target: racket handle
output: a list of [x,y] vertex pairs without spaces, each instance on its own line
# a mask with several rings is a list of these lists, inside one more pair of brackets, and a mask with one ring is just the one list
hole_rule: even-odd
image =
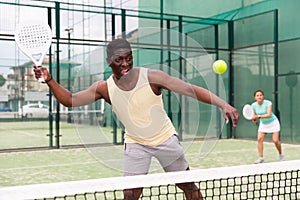
[[37,80],[41,83],[45,82],[44,78],[42,77]]
[[[43,72],[42,75],[39,79],[38,77],[38,81],[41,83],[44,83],[45,81],[43,77]],[[37,66],[38,66],[39,69],[41,67],[41,65],[40,61],[34,64]]]

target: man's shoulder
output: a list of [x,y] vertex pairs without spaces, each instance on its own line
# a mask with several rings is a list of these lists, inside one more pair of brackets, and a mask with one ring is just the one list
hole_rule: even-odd
[[97,90],[98,92],[98,89],[105,89],[106,88],[107,90],[107,84],[108,86],[107,81],[103,80],[100,80],[96,82],[90,87],[95,87]]
[[110,103],[108,88],[108,84],[107,81],[103,80],[98,80],[100,81],[95,82],[91,87],[90,89],[94,90],[95,94],[96,95],[100,95],[100,97],[105,99],[106,102]]
[[149,75],[151,73],[153,75],[158,75],[165,74],[165,72],[159,69],[145,68],[143,68],[145,72],[146,71]]

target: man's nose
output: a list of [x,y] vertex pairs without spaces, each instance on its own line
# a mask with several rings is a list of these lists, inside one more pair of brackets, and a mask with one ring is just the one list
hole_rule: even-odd
[[128,66],[129,65],[127,60],[125,59],[123,59],[122,62],[122,66]]

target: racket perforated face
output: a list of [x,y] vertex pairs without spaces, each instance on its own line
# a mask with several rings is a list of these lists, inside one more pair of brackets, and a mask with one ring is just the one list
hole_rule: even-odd
[[[52,38],[52,32],[50,28],[47,24],[39,22],[24,22],[26,23],[21,23],[17,28],[15,34],[15,40],[18,46],[24,54],[25,54],[38,66],[40,66],[45,55],[51,44]],[[38,57],[38,59],[35,58]]]
[[247,105],[244,105],[243,109],[242,113],[243,111],[243,116],[246,118],[244,119],[251,120],[253,116],[253,112],[252,108],[249,104],[245,104]]

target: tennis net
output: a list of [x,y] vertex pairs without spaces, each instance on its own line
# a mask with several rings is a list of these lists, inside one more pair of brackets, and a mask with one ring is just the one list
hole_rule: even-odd
[[300,160],[294,161],[289,161],[269,163],[216,168],[193,170],[181,172],[175,172],[125,177],[118,177],[79,181],[39,184],[8,187],[4,187],[0,188],[0,199],[6,200],[43,199],[48,200],[52,199],[59,200],[64,199],[69,200],[73,199],[80,200],[82,199],[87,200],[124,199],[123,194],[123,189],[144,187],[143,192],[140,198],[144,200],[149,199],[159,200],[163,199],[170,200],[176,199],[181,200],[185,199],[183,192],[173,184],[178,183],[195,182],[199,188],[205,200],[229,199],[236,200],[244,199],[246,200],[253,199],[262,200],[260,199],[280,200],[284,199],[293,200],[300,199]]

